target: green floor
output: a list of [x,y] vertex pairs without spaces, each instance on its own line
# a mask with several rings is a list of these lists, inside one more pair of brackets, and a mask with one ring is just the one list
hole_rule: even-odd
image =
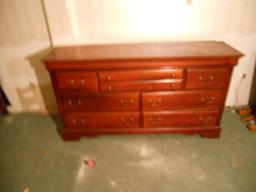
[[[23,114],[0,117],[0,192],[17,192],[21,191],[40,192],[109,192],[191,192],[256,192],[256,133],[248,131],[242,124],[234,113],[226,110],[222,123],[223,131],[220,139],[203,139],[198,136],[172,135],[134,135],[112,136],[101,136],[93,138],[83,138],[78,142],[63,142],[56,131],[56,121],[49,116],[37,114]],[[96,166],[90,169],[83,162],[88,159],[96,160]]]

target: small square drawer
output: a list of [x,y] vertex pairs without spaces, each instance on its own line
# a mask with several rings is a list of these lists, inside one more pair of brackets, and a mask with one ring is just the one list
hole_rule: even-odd
[[62,91],[67,91],[71,90],[76,91],[98,92],[98,85],[96,73],[92,72],[80,72],[74,71],[76,72],[57,72],[56,74],[57,84],[58,88]]
[[187,72],[187,79],[186,88],[189,89],[212,89],[223,88],[227,81],[227,75],[228,69],[189,69]]
[[202,127],[215,126],[217,122],[218,112],[216,111],[188,111],[184,112],[178,111],[161,111],[163,112],[157,111],[154,111],[150,112],[143,112],[144,127],[146,128],[161,127],[194,127],[192,126]]
[[138,110],[139,108],[139,94],[137,93],[102,93],[104,94],[84,95],[73,95],[75,94],[68,95],[66,94],[62,96],[63,104],[65,110]]
[[77,129],[86,128],[138,128],[139,126],[139,112],[88,112],[77,112],[73,113],[67,113],[65,114],[68,126],[71,128],[79,128]]
[[100,72],[99,77],[101,81],[115,81],[134,80],[148,80],[167,79],[183,79],[183,75],[184,71],[183,69],[146,69],[144,70],[128,70],[110,71],[106,71]]

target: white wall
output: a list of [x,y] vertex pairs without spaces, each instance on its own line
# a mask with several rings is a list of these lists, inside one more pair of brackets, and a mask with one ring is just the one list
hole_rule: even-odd
[[[235,69],[226,105],[243,105],[248,103],[248,99],[253,71],[255,65],[256,49],[256,0],[192,0],[192,4],[188,5],[186,0],[44,0],[48,20],[50,27],[50,32],[54,45],[107,43],[128,42],[159,41],[198,40],[223,40],[243,52],[246,56],[240,60],[239,64]],[[14,111],[18,111],[27,110],[23,104],[19,94],[19,90],[27,90],[30,95],[37,95],[36,99],[31,106],[31,110],[44,110],[49,101],[45,101],[43,94],[36,94],[37,87],[50,87],[50,81],[46,71],[42,66],[36,70],[32,67],[33,63],[28,57],[34,54],[39,60],[42,55],[37,53],[51,46],[50,45],[40,0],[0,0],[0,81],[12,103]],[[235,100],[235,90],[238,86],[243,73],[247,74],[246,79],[242,81],[239,90],[239,98]],[[38,60],[38,65],[42,65]],[[53,103],[51,107],[56,107]]]

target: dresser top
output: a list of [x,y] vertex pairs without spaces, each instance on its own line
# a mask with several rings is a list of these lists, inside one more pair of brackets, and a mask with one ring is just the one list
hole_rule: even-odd
[[112,61],[119,60],[140,60],[163,59],[168,59],[172,60],[183,59],[198,59],[211,58],[215,59],[228,58],[236,58],[236,59],[244,55],[240,52],[223,42],[213,41],[195,41],[189,42],[173,42],[151,43],[141,43],[119,44],[92,45],[75,46],[67,47],[56,47],[44,58],[44,62],[59,62],[63,61],[67,62],[78,61],[104,61],[108,60]]

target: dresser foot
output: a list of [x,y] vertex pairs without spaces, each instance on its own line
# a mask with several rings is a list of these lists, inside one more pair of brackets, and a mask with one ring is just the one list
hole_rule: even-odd
[[221,129],[218,129],[214,130],[210,130],[206,132],[202,133],[200,133],[200,136],[204,138],[219,138],[221,133]]
[[65,141],[79,141],[81,137],[82,136],[71,134],[67,134],[63,133],[62,135],[62,139]]

